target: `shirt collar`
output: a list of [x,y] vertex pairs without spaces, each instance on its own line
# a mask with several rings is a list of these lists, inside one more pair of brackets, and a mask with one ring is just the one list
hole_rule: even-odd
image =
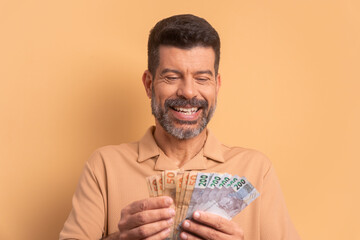
[[[163,152],[158,146],[153,136],[155,126],[151,126],[147,131],[139,143],[139,151],[138,162],[143,162],[149,159],[156,158],[155,170],[166,170],[179,169]],[[207,138],[203,148],[201,150],[195,157],[186,163],[180,168],[183,170],[202,170],[206,169],[206,163],[207,159],[219,162],[224,162],[224,159],[221,148],[221,144],[209,130],[207,130]]]
[[160,150],[154,139],[153,135],[155,128],[155,126],[152,126],[147,130],[145,134],[139,142],[139,151],[138,162],[142,162],[144,161],[160,155]]
[[215,161],[223,163],[225,161],[224,158],[223,154],[222,145],[216,138],[208,128],[207,130],[207,139],[204,146],[204,156]]

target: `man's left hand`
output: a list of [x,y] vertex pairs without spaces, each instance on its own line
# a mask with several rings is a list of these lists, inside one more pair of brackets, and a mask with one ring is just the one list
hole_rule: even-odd
[[244,240],[244,234],[242,229],[234,222],[226,219],[217,215],[205,212],[197,211],[193,213],[193,220],[187,220],[183,222],[182,227],[184,231],[180,235],[181,239],[186,239],[190,240],[195,239],[206,239],[213,240],[218,239],[225,240],[229,239],[234,240]]

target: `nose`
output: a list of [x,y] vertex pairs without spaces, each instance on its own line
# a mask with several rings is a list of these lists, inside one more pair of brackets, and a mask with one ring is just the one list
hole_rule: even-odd
[[177,96],[182,97],[183,97],[186,99],[191,99],[197,96],[197,93],[196,84],[193,78],[191,77],[185,77],[179,83],[179,84],[177,92]]

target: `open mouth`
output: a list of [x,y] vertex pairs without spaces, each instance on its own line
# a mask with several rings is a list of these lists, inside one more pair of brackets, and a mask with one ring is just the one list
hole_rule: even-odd
[[174,110],[181,113],[186,115],[190,115],[195,113],[201,109],[197,107],[188,108],[178,107],[170,107]]

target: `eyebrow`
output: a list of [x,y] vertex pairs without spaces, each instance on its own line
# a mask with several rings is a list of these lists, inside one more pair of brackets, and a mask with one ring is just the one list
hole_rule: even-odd
[[208,70],[204,70],[202,71],[197,71],[196,74],[207,74],[211,76],[213,76],[213,75],[212,71]]
[[[175,73],[181,75],[183,74],[180,71],[173,69],[166,68],[162,70],[161,73],[161,74],[165,74],[171,72],[171,73]],[[201,71],[196,71],[195,74],[207,74],[211,76],[213,76],[213,75],[212,71],[208,70],[199,70]]]
[[181,72],[177,70],[173,69],[166,68],[162,70],[161,73],[161,74],[165,74],[171,72],[171,73],[175,73],[181,75]]

